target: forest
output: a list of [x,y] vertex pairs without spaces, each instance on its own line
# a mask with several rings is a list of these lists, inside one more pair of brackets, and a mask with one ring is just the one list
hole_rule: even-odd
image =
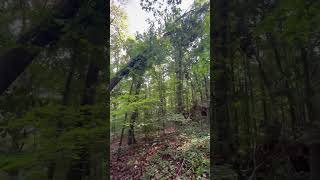
[[111,179],[173,179],[180,178],[187,179],[198,178],[209,179],[209,146],[210,134],[208,112],[209,114],[209,70],[210,64],[209,33],[210,17],[209,0],[195,0],[189,9],[183,11],[179,6],[179,2],[172,2],[162,3],[162,1],[141,1],[141,8],[148,12],[153,14],[153,19],[148,22],[149,28],[145,33],[136,33],[134,37],[128,33],[127,15],[124,8],[125,3],[111,2],[110,32],[111,82],[120,75],[124,66],[131,63],[136,62],[131,71],[126,77],[114,87],[110,94],[111,122]]
[[61,1],[55,0],[42,1],[38,0],[0,0],[0,7],[0,145],[0,180],[7,180],[81,180],[85,179],[100,180],[108,178],[108,170],[107,166],[109,137],[108,130],[109,125],[107,117],[108,111],[108,61],[105,55],[107,39],[102,37],[108,37],[106,22],[109,17],[105,14],[107,7],[106,2],[97,0],[89,2],[74,0]]
[[[310,0],[194,0],[186,10],[180,6],[185,0],[139,0],[139,7],[153,17],[147,21],[147,31],[130,34],[126,6],[132,0],[89,0],[0,0],[0,180],[92,180],[117,179],[203,179],[226,180],[320,180],[320,174],[320,70],[320,2]],[[136,21],[142,20],[136,16]]]
[[210,140],[211,152],[210,164],[211,175],[215,179],[250,179],[315,180],[320,178],[319,163],[320,152],[319,135],[319,54],[319,35],[320,31],[319,1],[299,0],[231,1],[215,0],[211,12],[212,21],[211,25],[210,58],[210,72],[211,102],[210,106],[211,132]]

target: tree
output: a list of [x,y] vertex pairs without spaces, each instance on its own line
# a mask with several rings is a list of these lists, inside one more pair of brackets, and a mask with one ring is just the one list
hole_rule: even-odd
[[8,50],[0,56],[0,74],[2,78],[0,80],[0,94],[2,94],[10,85],[25,69],[39,53],[39,48],[25,46],[23,45],[29,44],[35,46],[45,46],[57,40],[62,32],[61,32],[64,26],[65,25],[57,22],[62,21],[67,21],[75,16],[80,6],[79,1],[73,0],[64,1],[64,2],[58,6],[57,10],[52,17],[48,17],[43,20],[40,24],[34,27],[24,34],[19,37],[16,47]]

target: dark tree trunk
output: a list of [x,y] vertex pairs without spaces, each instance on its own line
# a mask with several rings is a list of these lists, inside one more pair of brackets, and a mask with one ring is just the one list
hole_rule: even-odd
[[308,54],[306,49],[302,48],[301,49],[301,59],[303,66],[304,84],[305,87],[304,87],[306,99],[306,101],[305,103],[307,107],[308,121],[311,122],[314,120],[313,106],[312,105],[311,99],[314,93],[313,94],[313,90],[311,86],[309,66],[308,58]]
[[277,48],[277,45],[274,38],[271,34],[267,34],[267,36],[269,39],[274,52],[276,64],[277,64],[277,67],[284,80],[285,94],[289,104],[289,112],[291,116],[291,119],[292,125],[291,125],[293,136],[296,137],[296,128],[297,120],[295,112],[296,110],[294,102],[294,97],[290,88],[289,79],[287,74],[282,66],[281,61],[281,57],[279,52]]
[[0,56],[0,94],[2,94],[16,79],[26,68],[40,52],[39,48],[26,48],[29,46],[35,46],[44,47],[48,45],[57,41],[63,32],[62,31],[64,25],[56,23],[54,23],[58,20],[69,20],[75,16],[80,6],[80,1],[76,0],[69,0],[65,1],[62,1],[57,8],[59,10],[49,17],[44,19],[39,25],[34,27],[24,34],[17,40],[18,46],[14,48],[10,49]]
[[[119,161],[120,156],[120,152],[122,144],[124,134],[125,126],[126,121],[127,123],[128,112],[126,112],[125,115],[124,123],[122,127],[120,138],[118,149],[117,154],[117,158]],[[129,95],[132,95],[132,93],[134,82],[132,81],[129,93]]]
[[18,47],[10,50],[5,53],[4,55],[0,56],[0,94],[2,94],[16,79],[25,69],[32,61],[36,56],[38,52],[29,48],[23,47]]
[[227,62],[229,58],[228,51],[228,44],[227,40],[228,32],[227,24],[228,20],[228,14],[229,6],[228,1],[219,0],[215,2],[215,12],[213,20],[214,24],[212,33],[213,32],[212,36],[214,43],[211,44],[213,48],[213,56],[214,58],[211,76],[213,81],[214,89],[214,106],[210,106],[213,108],[214,114],[212,112],[213,117],[213,121],[212,125],[215,133],[214,136],[213,153],[214,155],[213,160],[214,164],[224,164],[231,163],[232,151],[232,143],[230,121],[228,110],[228,84],[229,82],[227,72]]
[[[66,81],[64,90],[63,95],[63,99],[62,103],[63,105],[67,105],[69,101],[70,97],[70,95],[71,83],[74,75],[75,69],[75,59],[70,60],[72,61],[70,65],[69,70]],[[74,56],[73,58],[75,58]]]
[[94,104],[95,100],[96,88],[98,81],[98,77],[100,68],[95,60],[92,60],[89,65],[86,80],[85,87],[82,101],[82,105],[90,105]]
[[[65,83],[65,87],[63,93],[62,105],[68,105],[68,104],[70,93],[71,84],[73,77],[75,69],[75,66],[76,56],[75,52],[71,52],[73,53],[71,58],[70,60],[71,62],[69,66],[69,70],[67,76],[67,78]],[[48,166],[48,173],[47,171],[48,178],[49,180],[53,180],[56,168],[56,162],[52,161],[51,161]],[[58,122],[57,127],[58,134],[60,134],[63,130],[62,122]]]
[[176,63],[175,67],[176,73],[176,78],[177,82],[176,87],[176,112],[182,114],[184,110],[183,99],[183,54],[181,44],[179,44],[178,47],[178,54],[176,58]]
[[[128,145],[134,144],[136,141],[134,131],[136,121],[138,117],[138,109],[136,109],[132,112],[130,120],[130,127],[128,131]],[[135,92],[134,95],[139,95],[142,83],[143,83],[143,79],[142,74],[143,76],[144,71],[140,70],[138,74],[133,79],[135,86],[134,84],[134,88]]]
[[316,143],[318,144],[314,144],[310,145],[310,167],[311,169],[310,180],[318,180],[320,176],[320,143]]
[[132,111],[130,123],[130,127],[128,131],[128,145],[131,145],[136,143],[135,132],[134,134],[135,123],[137,119],[138,115],[138,111],[136,109],[133,113]]
[[[93,58],[89,64],[85,83],[84,92],[81,105],[93,105],[95,101],[96,88],[97,82],[98,84],[99,67],[97,62],[95,61],[98,59]],[[74,161],[68,173],[68,179],[73,180],[79,180],[83,179],[83,177],[91,175],[90,174],[90,157],[89,150],[86,146],[88,145],[84,144],[83,143],[82,147],[79,152],[80,160],[78,160]],[[82,112],[86,115],[90,116],[91,112],[85,111],[87,112]],[[81,122],[79,125],[81,128],[83,125]]]
[[[124,68],[118,71],[115,76],[111,79],[107,90],[111,92],[116,85],[125,77],[128,76],[131,71],[138,68],[139,67],[144,67],[146,62],[146,58],[140,55],[139,55],[136,57],[131,59]],[[144,51],[142,54],[143,54],[146,52]]]

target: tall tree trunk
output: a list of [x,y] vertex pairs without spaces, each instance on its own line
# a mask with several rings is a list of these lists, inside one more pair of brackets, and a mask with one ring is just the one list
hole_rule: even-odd
[[[126,112],[125,115],[124,123],[122,127],[120,138],[118,149],[117,153],[117,157],[118,161],[120,157],[120,152],[122,144],[124,133],[125,128],[126,126],[125,124],[127,121],[128,112]],[[134,81],[132,81],[129,93],[130,97],[132,95],[133,85],[134,85]]]
[[205,95],[206,103],[209,99],[209,91],[210,91],[208,83],[208,79],[205,75],[204,78],[204,85],[205,89],[204,87],[205,93]]
[[297,120],[295,112],[296,110],[294,103],[294,97],[292,93],[292,90],[290,89],[289,78],[283,68],[281,62],[281,57],[279,52],[277,48],[278,47],[272,34],[267,34],[267,38],[268,37],[270,41],[274,52],[276,64],[277,64],[277,67],[284,80],[285,94],[286,97],[289,105],[289,112],[291,116],[291,126],[293,135],[296,139],[296,128]]
[[76,59],[73,59],[77,57],[75,56],[73,56],[70,64],[68,73],[66,81],[64,90],[63,94],[63,98],[62,103],[63,105],[67,105],[69,101],[70,97],[71,83],[72,82],[75,71],[75,63]]
[[[75,69],[76,56],[74,52],[73,52],[70,60],[71,62],[69,66],[69,71],[67,75],[67,78],[65,83],[65,87],[63,93],[62,105],[66,105],[68,104],[70,92],[71,84],[73,77]],[[57,163],[52,161],[52,162],[49,163],[48,168],[48,174],[47,172],[48,178],[49,180],[53,180],[55,176],[55,174]],[[60,134],[63,130],[62,122],[58,122],[57,126],[58,134]],[[57,162],[60,163],[62,162]]]
[[310,145],[310,168],[311,166],[310,180],[318,180],[320,176],[320,162],[320,143],[318,143]]
[[227,94],[229,89],[228,86],[229,81],[227,71],[227,62],[229,59],[227,38],[228,34],[228,16],[229,6],[228,1],[220,0],[215,1],[214,14],[213,22],[214,22],[213,28],[213,32],[212,36],[214,43],[211,44],[213,48],[213,52],[212,56],[214,57],[211,68],[212,68],[211,75],[214,87],[214,106],[210,106],[212,107],[215,114],[211,113],[213,120],[212,127],[213,125],[214,137],[213,152],[214,156],[212,165],[225,164],[231,163],[232,151],[232,138],[228,108],[228,96]]
[[[135,109],[132,113],[130,119],[130,126],[128,132],[128,145],[134,144],[136,141],[134,131],[136,121],[138,117],[138,109]],[[143,72],[144,71],[140,71],[133,79],[135,85],[134,86],[135,93],[133,94],[136,96],[138,96],[140,92],[141,86],[143,82],[143,76],[142,78]]]
[[177,82],[176,87],[176,112],[182,114],[184,110],[183,101],[183,55],[181,43],[179,43],[178,48],[178,54],[176,60],[176,67],[175,65],[176,71],[176,78]]
[[313,114],[313,109],[311,99],[313,96],[313,90],[311,86],[310,75],[308,58],[308,54],[306,49],[302,48],[301,49],[301,59],[303,67],[304,84],[305,96],[306,98],[305,103],[307,108],[308,122],[312,122],[314,119]]
[[244,63],[243,61],[244,71],[244,88],[243,92],[244,96],[244,117],[243,121],[245,134],[244,140],[245,144],[245,152],[251,153],[249,151],[250,146],[251,132],[250,130],[252,129],[251,126],[251,116],[250,107],[250,103],[249,84],[249,65],[247,57],[244,57]]
[[[99,70],[100,70],[95,58],[94,58],[90,61],[86,77],[84,91],[81,105],[93,105],[95,101],[96,87],[97,86]],[[86,144],[83,144],[81,149],[79,151],[80,160],[74,161],[68,173],[68,179],[73,180],[77,180],[82,179],[86,176],[89,176],[91,172],[90,171],[90,152]],[[92,113],[87,111],[82,113],[86,114],[84,115],[90,116],[91,114]],[[81,122],[79,125],[81,128],[83,125]]]

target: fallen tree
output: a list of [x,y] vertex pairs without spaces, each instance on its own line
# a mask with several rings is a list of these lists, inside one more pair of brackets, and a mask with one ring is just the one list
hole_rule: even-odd
[[[146,58],[144,56],[140,55],[136,56],[138,57],[133,58],[128,62],[126,66],[117,72],[115,76],[111,79],[109,84],[108,89],[109,92],[121,81],[123,77],[125,77],[134,69],[136,69],[140,67],[145,67],[141,65],[145,63],[146,63]],[[144,54],[143,52],[142,54]]]
[[[146,63],[148,56],[144,55],[149,51],[152,51],[150,50],[144,50],[143,52],[134,58],[133,58],[126,64],[124,68],[118,71],[115,76],[111,79],[107,89],[110,93],[116,85],[121,81],[123,77],[125,77],[133,70],[138,68],[141,63]],[[186,17],[189,14],[193,12],[198,13],[203,13],[209,9],[209,3],[205,3],[198,9],[193,9],[185,13],[175,20],[174,23],[179,21]],[[160,33],[162,34],[162,38],[169,36],[173,33],[174,33],[174,30],[169,30],[171,31],[167,31]]]
[[[81,5],[80,0],[69,0],[65,1],[61,1],[57,6],[57,10],[53,12],[51,16],[47,17],[38,25],[31,29],[27,32],[18,38],[16,47],[10,49],[0,56],[0,96],[7,89],[26,68],[41,51],[38,47],[44,47],[48,45],[56,42],[63,33],[63,29],[65,26],[66,22],[76,16],[79,9]],[[143,56],[146,50],[139,55],[129,61],[126,66],[117,73],[110,81],[108,88],[109,92],[120,82],[122,78],[128,75],[132,70],[137,68],[141,62],[145,62],[147,57]],[[183,19],[188,13],[195,11],[198,13],[202,13],[209,8],[209,4],[205,4],[197,10],[193,9],[179,17],[176,21]],[[163,37],[169,36],[173,31],[163,32]]]
[[44,18],[41,23],[35,26],[25,33],[18,38],[16,47],[8,50],[1,55],[0,56],[0,94],[2,94],[16,79],[26,68],[41,51],[39,47],[44,47],[52,43],[56,42],[63,33],[63,29],[65,26],[66,22],[76,16],[81,4],[79,0],[69,0],[65,1],[61,1],[57,5],[54,12],[49,16]]

